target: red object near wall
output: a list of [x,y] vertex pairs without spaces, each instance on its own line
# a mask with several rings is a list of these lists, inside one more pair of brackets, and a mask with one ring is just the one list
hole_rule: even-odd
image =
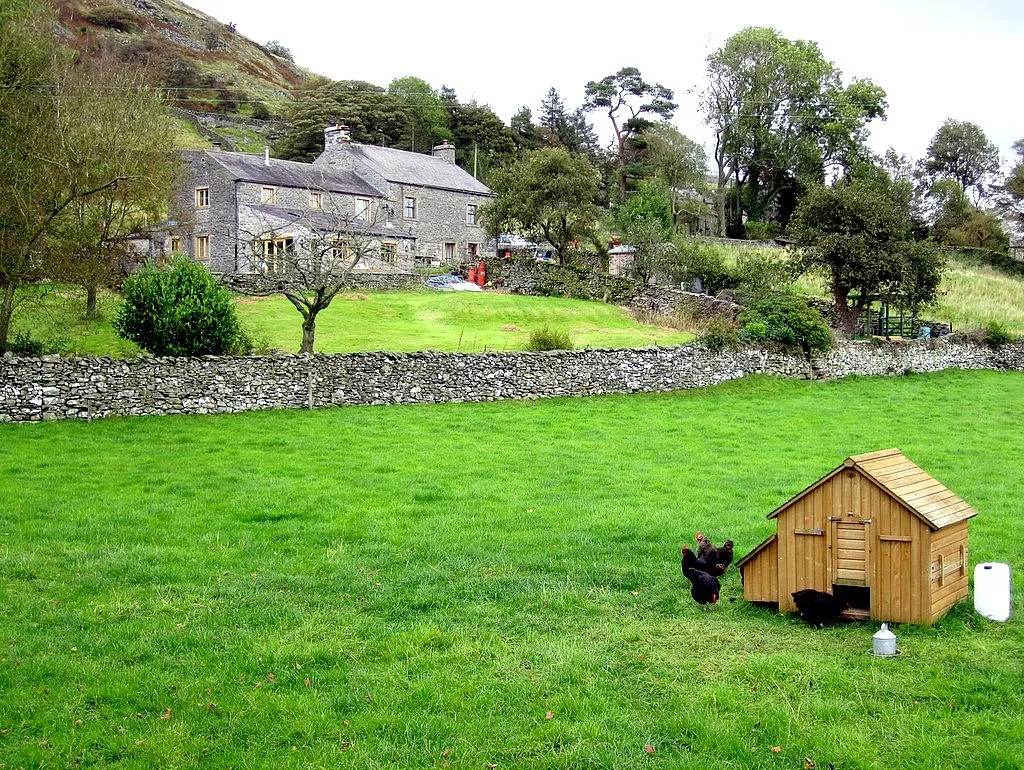
[[477,284],[482,287],[486,284],[486,266],[484,262],[480,261],[477,268]]
[[473,283],[477,283],[477,268],[474,266],[470,266],[468,270],[468,274],[467,278],[468,282]]

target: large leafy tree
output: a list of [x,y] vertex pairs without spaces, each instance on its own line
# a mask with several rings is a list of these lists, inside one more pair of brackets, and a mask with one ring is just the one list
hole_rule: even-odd
[[521,160],[492,174],[491,185],[499,197],[484,208],[483,217],[486,228],[491,236],[512,232],[534,240],[545,240],[553,245],[561,264],[568,262],[575,244],[580,241],[594,241],[596,223],[600,212],[594,202],[599,182],[598,174],[583,156],[571,154],[563,148],[543,148],[525,154]]
[[913,192],[908,184],[895,183],[880,166],[859,165],[831,186],[817,185],[808,191],[793,216],[792,231],[804,249],[794,264],[802,271],[817,270],[825,275],[843,330],[852,333],[856,319],[876,300],[886,300],[913,309],[935,300],[944,260],[932,246],[914,241],[911,232],[910,200]]
[[673,226],[678,227],[681,221],[695,222],[699,216],[707,211],[707,207],[698,195],[706,189],[707,159],[704,147],[684,135],[670,124],[662,123],[651,128],[647,133],[647,161],[655,176],[669,191]]
[[458,165],[482,179],[489,180],[491,169],[512,163],[518,156],[518,145],[515,134],[487,105],[479,105],[474,101],[464,104],[460,103],[451,89],[442,88],[442,98],[449,113],[454,143],[456,147],[456,158]]
[[973,194],[975,202],[987,197],[986,182],[999,173],[999,149],[990,141],[978,125],[970,122],[947,119],[937,131],[928,146],[923,163],[923,170],[933,178],[951,179],[957,182],[965,194]]
[[1019,224],[1024,224],[1024,138],[1014,143],[1013,148],[1018,156],[1017,161],[1011,169],[999,191],[999,206],[1010,218]]
[[433,146],[452,137],[449,114],[438,93],[423,79],[413,76],[406,76],[392,81],[387,88],[388,95],[393,96],[404,110],[406,125],[396,146],[400,149],[424,152],[429,152]]
[[[149,125],[135,125],[135,117],[159,121],[163,116],[148,110],[156,96],[143,90],[130,93],[111,87],[113,81],[72,67],[73,56],[55,42],[53,15],[31,0],[13,0],[0,5],[0,226],[0,352],[6,349],[16,288],[39,277],[58,277],[81,241],[83,222],[92,221],[102,195],[109,199],[129,195],[130,188],[148,189],[158,176],[149,164],[146,147],[139,158],[122,158],[128,147],[122,140],[133,131],[148,137]],[[137,95],[147,108],[140,113],[122,104]]]
[[[760,221],[774,218],[785,227],[800,192],[808,185],[823,182],[827,169],[846,169],[865,156],[866,123],[886,115],[885,91],[868,80],[856,80],[844,88],[839,70],[824,58],[816,42],[786,39],[773,28],[749,27],[732,36],[725,45],[708,58],[709,84],[702,98],[706,119],[715,134],[715,160],[718,170],[719,230],[742,235],[742,217]],[[726,222],[726,186],[731,180],[738,201]]]
[[48,240],[52,246],[53,274],[83,286],[87,291],[86,317],[96,317],[98,288],[118,284],[127,262],[138,258],[128,239],[144,226],[165,216],[166,202],[172,196],[178,162],[172,126],[156,91],[148,87],[141,73],[124,71],[103,62],[91,68],[77,67],[70,72],[66,89],[79,108],[58,109],[58,126],[68,154],[76,157],[76,163],[99,187],[106,179],[118,181],[77,202],[56,222]]
[[646,82],[638,69],[634,67],[624,67],[616,73],[595,81],[588,82],[585,89],[586,97],[583,108],[589,111],[603,111],[608,115],[615,135],[618,159],[620,196],[625,199],[627,192],[627,177],[642,170],[636,166],[638,151],[643,147],[640,137],[659,120],[669,120],[677,108],[672,90],[659,84]]
[[285,115],[289,127],[275,144],[275,152],[283,159],[311,162],[322,152],[324,144],[323,128],[331,121],[342,121],[348,126],[354,141],[370,144],[398,145],[410,128],[410,108],[405,98],[370,83],[355,80],[335,81],[317,76],[304,81],[293,92],[294,101]]

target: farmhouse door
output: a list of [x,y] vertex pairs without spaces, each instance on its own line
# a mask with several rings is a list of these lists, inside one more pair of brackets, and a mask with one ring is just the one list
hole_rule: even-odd
[[851,512],[845,516],[829,517],[830,541],[829,545],[832,579],[832,584],[856,586],[870,586],[870,549],[868,543],[868,529],[871,519],[862,519]]

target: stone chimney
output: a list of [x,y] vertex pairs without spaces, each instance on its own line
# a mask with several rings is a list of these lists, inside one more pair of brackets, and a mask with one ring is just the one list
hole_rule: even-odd
[[435,146],[432,150],[432,156],[440,158],[452,165],[456,165],[456,148],[445,140],[441,145]]
[[332,122],[324,129],[325,145],[325,149],[336,144],[351,144],[351,135],[347,126],[343,123],[336,124]]

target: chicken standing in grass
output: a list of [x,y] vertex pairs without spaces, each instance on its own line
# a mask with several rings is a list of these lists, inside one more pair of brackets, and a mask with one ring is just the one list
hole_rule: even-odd
[[698,531],[695,536],[698,545],[697,550],[697,559],[702,562],[719,566],[723,572],[717,574],[722,574],[731,563],[734,556],[734,545],[732,540],[728,540],[720,547],[716,548],[702,532]]
[[691,596],[700,605],[717,603],[720,592],[720,583],[716,577],[697,568],[699,562],[695,554],[690,550],[688,546],[684,546],[682,550],[682,558],[681,565],[683,574],[691,583]]
[[836,622],[847,604],[837,599],[831,594],[813,589],[803,589],[792,593],[792,597],[796,605],[800,617],[812,626],[819,627]]

